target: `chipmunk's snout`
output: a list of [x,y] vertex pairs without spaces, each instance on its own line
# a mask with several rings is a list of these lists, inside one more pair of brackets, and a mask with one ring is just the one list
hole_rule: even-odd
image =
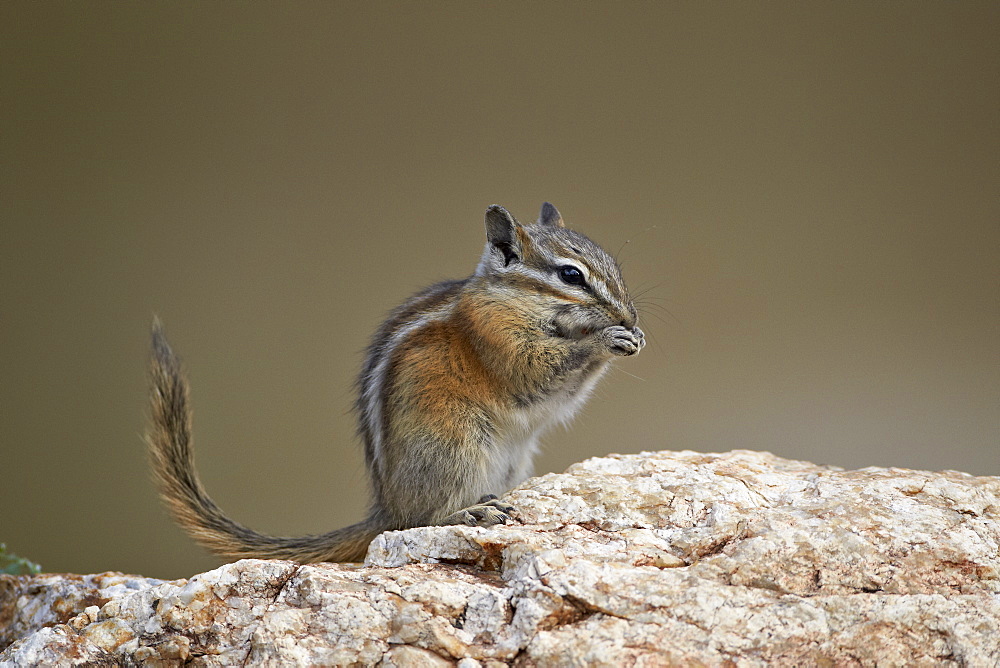
[[637,324],[638,317],[634,307],[629,306],[627,311],[624,317],[620,320],[619,325],[628,329],[633,329]]

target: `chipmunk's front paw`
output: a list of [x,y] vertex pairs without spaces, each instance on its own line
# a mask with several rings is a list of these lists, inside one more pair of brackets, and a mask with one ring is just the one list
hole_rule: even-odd
[[486,495],[477,504],[464,509],[450,515],[440,522],[441,525],[462,525],[486,527],[507,523],[511,518],[509,514],[515,507],[497,500],[496,495]]
[[629,356],[637,354],[645,345],[644,335],[641,329],[637,327],[630,329],[623,326],[616,325],[605,328],[601,333],[602,338],[607,348],[612,354],[620,356]]

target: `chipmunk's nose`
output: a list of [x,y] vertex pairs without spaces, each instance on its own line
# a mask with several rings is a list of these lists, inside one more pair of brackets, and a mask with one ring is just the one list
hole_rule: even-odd
[[628,329],[631,329],[635,327],[637,322],[637,313],[634,307],[628,307],[624,318],[618,323],[622,326]]

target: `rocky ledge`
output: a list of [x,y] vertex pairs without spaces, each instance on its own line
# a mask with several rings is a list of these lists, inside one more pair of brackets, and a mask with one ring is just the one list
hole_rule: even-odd
[[492,528],[428,527],[383,534],[371,544],[365,566],[244,560],[183,580],[165,582],[121,574],[4,576],[0,580],[0,648],[0,661],[21,664],[277,664],[418,666],[711,665],[999,665],[1000,654],[1000,478],[882,468],[849,471],[779,458],[767,453],[736,451],[728,453],[660,452],[593,458],[556,474],[531,479],[505,497],[517,507],[515,524]]

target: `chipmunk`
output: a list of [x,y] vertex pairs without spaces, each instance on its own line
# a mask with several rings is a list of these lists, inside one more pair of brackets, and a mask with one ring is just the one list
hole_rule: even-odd
[[614,357],[636,355],[644,345],[644,333],[636,326],[637,314],[614,258],[585,236],[566,228],[557,208],[546,202],[536,223],[520,224],[500,205],[486,209],[486,244],[474,273],[467,279],[441,282],[423,290],[394,310],[373,336],[359,379],[356,409],[373,499],[365,520],[325,534],[291,538],[262,535],[228,518],[206,493],[194,468],[187,380],[157,321],[152,328],[151,423],[146,439],[159,492],[178,523],[198,542],[224,558],[274,558],[304,562],[363,560],[370,542],[381,532],[418,526],[455,524],[487,526],[509,522],[513,507],[496,498],[528,477],[541,433],[556,422],[567,422],[582,405]]

